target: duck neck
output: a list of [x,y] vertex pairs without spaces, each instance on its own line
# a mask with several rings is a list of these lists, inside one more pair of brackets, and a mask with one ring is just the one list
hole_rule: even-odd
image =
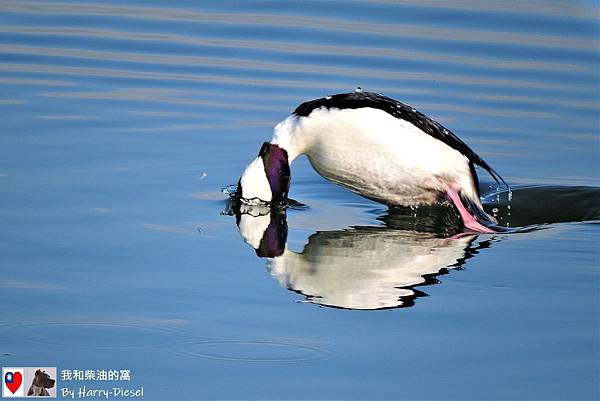
[[275,128],[273,137],[271,143],[279,146],[280,148],[285,149],[288,155],[288,162],[291,164],[297,157],[306,152],[311,141],[310,136],[302,128],[302,124],[304,117],[298,117],[292,115],[279,123]]

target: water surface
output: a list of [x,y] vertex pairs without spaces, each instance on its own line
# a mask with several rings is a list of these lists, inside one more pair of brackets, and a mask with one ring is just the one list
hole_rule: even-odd
[[[0,137],[0,263],[3,312],[0,316],[0,360],[2,366],[56,366],[60,369],[132,369],[132,386],[145,386],[145,399],[598,399],[600,351],[598,189],[600,185],[598,11],[596,2],[507,2],[371,1],[298,3],[286,2],[152,2],[44,2],[0,1],[0,110],[3,122]],[[233,183],[273,130],[301,101],[352,90],[357,86],[401,100],[443,123],[472,147],[514,187],[513,201],[484,184],[486,210],[506,226],[536,228],[513,234],[467,236],[456,233],[454,216],[446,211],[390,210],[322,180],[303,158],[293,164],[291,197],[307,207],[289,208],[284,215],[230,216],[223,187]],[[271,247],[257,248],[272,221]]]

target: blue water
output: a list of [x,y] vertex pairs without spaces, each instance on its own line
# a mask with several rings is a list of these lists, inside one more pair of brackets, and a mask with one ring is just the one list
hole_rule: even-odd
[[[144,399],[600,399],[600,262],[599,11],[596,2],[440,2],[436,1],[274,2],[40,2],[0,1],[0,304],[0,366],[55,366],[59,369],[130,369],[132,380],[118,385],[144,388]],[[486,209],[504,225],[533,228],[516,234],[460,236],[438,230],[449,217],[438,211],[391,211],[321,179],[304,158],[293,163],[291,197],[305,206],[289,208],[279,219],[287,228],[284,254],[277,258],[259,257],[229,211],[228,197],[220,189],[234,183],[278,123],[301,102],[335,93],[352,91],[357,86],[401,100],[444,124],[471,146],[515,188],[511,204],[504,193],[486,198]],[[112,383],[63,381],[57,387],[112,387]],[[483,184],[485,194],[495,190]]]

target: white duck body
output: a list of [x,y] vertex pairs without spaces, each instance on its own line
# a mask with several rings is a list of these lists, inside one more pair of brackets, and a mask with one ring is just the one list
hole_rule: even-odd
[[386,204],[406,206],[435,203],[451,187],[460,188],[463,194],[479,202],[477,191],[469,166],[469,160],[462,154],[441,141],[427,134],[408,121],[397,118],[380,109],[366,107],[357,109],[333,109],[322,108],[314,110],[306,117],[291,116],[276,126],[274,136],[271,142],[287,150],[290,162],[301,154],[306,154],[311,164],[320,175],[361,195]]

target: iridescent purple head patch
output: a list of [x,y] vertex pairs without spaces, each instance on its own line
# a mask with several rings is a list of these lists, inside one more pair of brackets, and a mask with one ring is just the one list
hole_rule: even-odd
[[287,224],[285,214],[278,211],[272,211],[270,214],[271,219],[269,225],[265,231],[262,238],[258,249],[256,249],[257,256],[262,257],[268,257],[273,258],[282,255],[285,249],[287,238]]
[[264,142],[258,155],[263,161],[266,176],[269,183],[272,194],[271,203],[280,205],[286,202],[289,190],[290,181],[291,175],[287,152],[277,145]]

